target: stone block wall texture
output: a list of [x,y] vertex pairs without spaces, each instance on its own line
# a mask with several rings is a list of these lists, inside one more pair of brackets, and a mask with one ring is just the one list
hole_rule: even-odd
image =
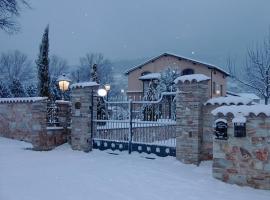
[[198,165],[201,159],[200,156],[201,152],[203,129],[203,109],[202,111],[203,105],[208,99],[208,80],[198,82],[186,82],[184,83],[180,82],[177,84],[178,88],[178,93],[176,97],[176,119],[177,123],[176,130],[176,158],[184,163],[190,164],[194,164]]
[[31,101],[31,98],[24,98],[24,101],[0,102],[0,136],[13,139],[24,141],[32,143],[34,150],[50,150],[57,146],[66,142],[66,133],[64,129],[59,127],[51,128],[47,128],[47,99]]
[[[92,150],[92,134],[96,128],[93,122],[91,126],[91,120],[96,118],[96,114],[97,96],[96,92],[99,86],[85,86],[83,87],[76,87],[72,88],[71,93],[72,111],[72,115],[71,142],[71,146],[73,150],[79,150],[83,151],[88,152]],[[92,103],[92,94],[93,96],[93,106]]]
[[214,129],[213,125],[214,125],[215,118],[211,113],[214,109],[220,106],[221,105],[204,105],[203,108],[203,113],[202,117],[203,121],[203,130],[201,146],[201,152],[200,159],[203,161],[208,160],[212,160],[213,158],[213,141],[214,135],[213,133]]
[[64,128],[63,129],[63,130],[66,135],[66,141],[70,143],[71,137],[71,107],[72,105],[70,101],[66,101],[58,100],[55,102],[58,109],[57,115],[58,113],[59,126]]
[[270,118],[263,115],[256,116],[252,115],[247,117],[246,130],[246,137],[238,138],[234,137],[234,132],[232,120],[233,116],[229,114],[229,116],[220,116],[217,118],[225,118],[228,122],[228,140],[220,140],[214,139],[213,170],[213,176],[225,182],[262,189],[270,189]]

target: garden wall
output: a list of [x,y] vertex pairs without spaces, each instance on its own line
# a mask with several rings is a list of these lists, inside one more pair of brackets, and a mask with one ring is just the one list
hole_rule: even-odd
[[[228,128],[228,139],[226,140],[214,139],[213,171],[213,176],[225,182],[262,189],[270,189],[270,116],[269,118],[270,108],[269,106],[262,109],[255,108],[255,113],[244,113],[248,109],[252,108],[253,106],[246,107],[239,112],[236,110],[244,107],[240,106],[238,107],[234,107],[235,113],[240,113],[244,114],[246,121],[246,136],[240,137],[235,137],[233,118],[235,121],[235,114],[229,113],[225,114],[218,113],[216,119],[219,118],[227,120]],[[258,105],[263,107],[265,105]],[[266,114],[263,112],[269,112]]]
[[65,129],[57,127],[53,128],[47,128],[47,98],[39,97],[35,97],[31,98],[0,98],[0,136],[32,143],[34,149],[39,150],[48,150],[53,148],[58,145],[65,143],[67,139],[67,134]]

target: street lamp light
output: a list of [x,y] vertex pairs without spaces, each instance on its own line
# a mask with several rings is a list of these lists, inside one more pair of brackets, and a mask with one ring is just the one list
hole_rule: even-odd
[[110,91],[111,87],[110,84],[105,84],[104,86],[106,91]]
[[105,84],[104,87],[107,93],[107,102],[109,97],[109,92],[111,88],[110,84]]
[[64,92],[68,90],[71,80],[64,74],[60,76],[59,76],[57,80],[59,87],[62,92],[62,100],[64,100]]
[[98,94],[98,96],[103,97],[105,97],[107,94],[107,90],[104,88],[99,88],[97,92]]

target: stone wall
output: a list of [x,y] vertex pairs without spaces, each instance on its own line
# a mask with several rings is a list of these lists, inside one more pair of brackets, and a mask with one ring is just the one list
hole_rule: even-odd
[[202,117],[203,121],[203,132],[202,137],[200,153],[201,152],[200,158],[202,161],[207,160],[212,160],[213,158],[213,133],[214,117],[211,113],[211,111],[220,106],[218,105],[204,105],[203,108],[203,113]]
[[59,126],[63,128],[63,130],[62,130],[65,134],[66,140],[69,144],[71,140],[71,106],[72,106],[70,101],[57,100],[56,102],[55,102],[58,109],[57,113],[59,122]]
[[228,124],[228,140],[222,140],[214,139],[213,172],[214,177],[228,183],[249,186],[262,189],[270,189],[270,118],[262,114],[256,116],[252,114],[247,117],[246,128],[246,137],[242,137],[240,138],[234,137],[234,127],[232,121],[233,116],[230,114],[227,116],[220,115],[216,118],[223,118],[227,120]]
[[0,104],[0,136],[24,141],[33,143],[34,149],[45,145],[42,139],[46,134],[46,129],[47,103],[47,99],[40,99],[35,101],[29,101],[25,100],[21,101],[20,100],[16,101],[2,101]]
[[0,99],[0,136],[32,143],[33,149],[38,150],[49,150],[67,141],[67,133],[63,127],[57,127],[47,128],[47,98],[35,97],[33,98],[14,98],[6,99],[4,98]]

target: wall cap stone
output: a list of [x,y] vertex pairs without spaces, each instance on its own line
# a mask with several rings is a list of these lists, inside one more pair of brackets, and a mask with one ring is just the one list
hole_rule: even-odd
[[22,98],[0,98],[0,104],[9,103],[31,103],[41,101],[47,100],[49,98],[45,97],[24,97]]
[[71,85],[70,88],[72,89],[76,88],[80,88],[89,87],[98,86],[99,84],[95,82],[79,82],[81,83],[76,83]]
[[174,80],[174,83],[177,84],[179,82],[183,83],[188,82],[200,82],[210,80],[210,77],[207,76],[203,74],[193,74],[189,75],[184,75],[179,77]]
[[218,97],[209,99],[204,105],[246,105],[251,104],[253,100],[248,98],[232,96],[228,96],[230,97]]
[[236,117],[240,113],[244,116],[248,116],[252,114],[253,114],[256,116],[263,114],[269,117],[270,115],[270,105],[256,104],[258,105],[242,105],[238,106],[234,105],[230,106],[222,106],[215,109],[211,112],[214,116],[219,115],[217,114],[222,114],[225,116],[229,114],[231,114]]

